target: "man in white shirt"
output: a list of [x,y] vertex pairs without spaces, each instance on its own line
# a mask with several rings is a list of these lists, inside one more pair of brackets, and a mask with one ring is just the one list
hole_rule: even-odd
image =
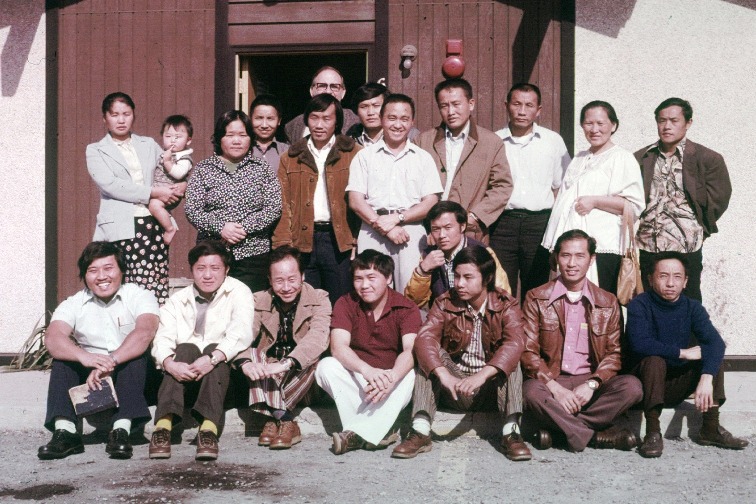
[[514,296],[518,294],[518,278],[520,289],[519,300],[524,301],[526,291],[549,281],[548,251],[540,246],[550,215],[555,198],[570,160],[565,144],[560,135],[536,123],[542,111],[541,93],[538,87],[529,83],[514,84],[508,93],[506,105],[509,117],[509,125],[495,133],[504,140],[514,186],[511,196],[503,212],[491,229],[490,243],[508,276]]
[[358,250],[374,249],[390,256],[395,264],[393,279],[395,290],[402,293],[421,257],[421,240],[427,235],[422,222],[428,211],[438,200],[438,196],[443,189],[432,158],[428,153],[408,141],[408,135],[414,121],[414,102],[407,95],[395,94],[387,97],[381,110],[381,117],[384,134],[381,140],[359,152],[351,164],[347,189],[349,193],[349,207],[363,220],[358,237]]
[[216,460],[218,455],[218,427],[224,415],[223,403],[229,383],[230,369],[228,364],[237,354],[251,345],[254,304],[252,293],[244,283],[228,276],[231,254],[220,241],[204,241],[192,248],[188,255],[194,283],[171,296],[160,312],[160,326],[155,337],[152,353],[158,368],[165,372],[158,394],[157,408],[155,413],[156,425],[149,447],[149,458],[169,458],[171,453],[171,429],[174,421],[181,418],[186,403],[192,405],[191,413],[200,425],[197,440],[196,460]]
[[45,344],[53,359],[48,392],[45,427],[54,432],[51,442],[39,448],[38,457],[43,460],[64,458],[85,451],[82,439],[76,430],[77,415],[68,393],[70,388],[86,383],[90,390],[101,389],[105,378],[111,376],[119,403],[113,414],[113,425],[105,450],[112,458],[129,459],[133,452],[129,439],[132,420],[149,420],[150,414],[144,392],[148,360],[144,355],[158,328],[158,305],[154,295],[134,284],[122,284],[126,263],[122,252],[114,243],[99,241],[87,244],[78,261],[79,275],[87,287],[60,304],[54,313],[45,335]]

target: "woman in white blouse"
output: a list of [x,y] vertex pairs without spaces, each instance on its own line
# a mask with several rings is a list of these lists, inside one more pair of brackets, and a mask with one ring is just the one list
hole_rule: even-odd
[[580,114],[580,124],[590,145],[588,150],[578,153],[568,167],[553,208],[552,214],[541,245],[552,252],[558,237],[567,230],[581,229],[597,240],[596,260],[589,273],[589,279],[605,290],[616,294],[618,273],[623,252],[621,248],[621,218],[626,200],[631,204],[635,220],[639,217],[645,202],[641,174],[638,163],[632,154],[611,142],[620,122],[612,105],[603,101],[592,101],[583,107]]

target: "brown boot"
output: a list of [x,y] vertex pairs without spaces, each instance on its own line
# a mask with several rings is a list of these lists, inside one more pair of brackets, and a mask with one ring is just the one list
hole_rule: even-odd
[[301,432],[296,421],[281,421],[278,434],[270,443],[270,449],[276,450],[281,449],[289,449],[293,445],[301,442]]
[[260,446],[269,446],[272,440],[278,436],[280,423],[278,420],[271,420],[266,422],[261,433],[259,437],[258,444]]
[[420,453],[429,452],[432,448],[431,435],[423,435],[412,429],[407,437],[404,441],[394,448],[391,456],[394,458],[414,458]]

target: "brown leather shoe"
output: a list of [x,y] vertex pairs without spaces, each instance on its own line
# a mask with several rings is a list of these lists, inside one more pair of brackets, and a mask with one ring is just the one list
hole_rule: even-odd
[[279,433],[280,422],[277,420],[271,420],[266,422],[260,435],[258,441],[258,446],[269,446],[273,439],[277,437]]
[[657,458],[661,456],[663,451],[663,440],[660,432],[651,432],[646,434],[643,441],[638,450],[640,455],[645,458]]
[[431,451],[432,447],[431,435],[423,435],[412,429],[407,438],[393,449],[391,456],[394,458],[403,458],[401,459],[414,458],[419,454]]
[[296,421],[281,421],[278,434],[270,443],[270,449],[276,450],[281,449],[289,449],[293,445],[301,442],[301,432]]
[[195,460],[201,461],[210,460],[215,460],[218,458],[219,450],[217,435],[211,431],[205,430],[199,430],[197,437],[197,448],[195,458]]
[[398,430],[392,430],[376,445],[365,441],[364,449],[372,451],[383,450],[400,439]]
[[156,429],[152,434],[148,451],[150,459],[166,459],[171,457],[171,432],[169,429]]
[[632,450],[637,444],[637,439],[634,433],[625,428],[619,429],[615,427],[612,427],[595,433],[589,445],[594,448],[601,449],[616,449],[624,451]]
[[553,439],[550,431],[543,429],[539,429],[533,437],[532,444],[536,449],[541,450],[546,450],[551,448],[553,444]]
[[503,447],[506,458],[513,461],[526,461],[531,460],[532,455],[519,432],[514,431],[509,434],[502,436],[501,445]]
[[339,455],[355,450],[359,449],[364,447],[365,441],[358,435],[352,431],[344,431],[342,432],[335,432],[332,434],[333,444],[332,449],[334,454]]
[[702,430],[699,435],[698,443],[705,446],[715,446],[721,448],[737,450],[741,450],[748,446],[749,442],[743,439],[734,437],[731,433],[721,426],[719,426],[716,433],[713,435],[709,435]]

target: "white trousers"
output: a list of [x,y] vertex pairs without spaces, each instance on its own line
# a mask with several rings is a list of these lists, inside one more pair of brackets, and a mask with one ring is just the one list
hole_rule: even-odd
[[332,357],[327,357],[319,361],[315,375],[318,385],[330,395],[335,401],[341,421],[343,430],[349,430],[354,432],[367,442],[377,445],[389,431],[400,413],[409,403],[412,397],[415,374],[413,369],[403,378],[386,399],[376,404],[364,402],[366,395],[364,390],[368,383],[361,374],[349,371],[336,359]]
[[409,281],[414,270],[420,262],[422,255],[421,247],[426,247],[426,232],[424,226],[419,223],[402,226],[411,238],[406,244],[396,245],[387,238],[381,235],[368,225],[363,222],[358,237],[358,253],[368,249],[373,249],[390,256],[394,262],[394,289],[403,295],[405,287]]

